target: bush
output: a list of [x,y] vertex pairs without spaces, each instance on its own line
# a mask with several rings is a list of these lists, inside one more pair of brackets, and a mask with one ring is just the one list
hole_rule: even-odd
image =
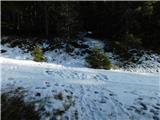
[[39,47],[35,47],[32,54],[34,58],[34,61],[39,62],[47,62],[47,58],[44,56],[43,55],[42,49]]
[[1,51],[0,49],[1,53],[3,53],[8,52],[6,50],[2,49]]
[[23,42],[21,40],[17,39],[16,40],[12,40],[10,43],[10,47],[12,47],[12,48],[17,46],[20,47],[21,47]]
[[142,46],[142,42],[141,38],[138,37],[132,34],[128,34],[127,37],[127,41],[126,41],[128,46],[130,46],[136,48]]
[[108,58],[108,56],[104,53],[100,52],[100,50],[96,48],[94,48],[91,53],[87,58],[86,56],[86,60],[92,68],[97,68],[110,69],[112,65],[111,64],[111,63]]
[[19,95],[20,96],[16,95],[14,96],[7,93],[2,93],[1,96],[1,113],[2,117],[1,115],[2,120],[39,120],[40,118],[38,111],[35,111],[35,105],[32,103],[28,103],[23,100],[23,96]]

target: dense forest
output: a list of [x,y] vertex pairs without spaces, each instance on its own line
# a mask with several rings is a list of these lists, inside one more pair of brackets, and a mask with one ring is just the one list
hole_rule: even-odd
[[57,37],[61,38],[62,41],[68,43],[76,38],[77,34],[84,31],[90,31],[93,33],[92,37],[102,38],[111,41],[117,41],[124,46],[137,47],[143,47],[149,49],[155,50],[157,51],[160,44],[160,2],[156,1],[136,2],[121,2],[109,1],[111,2],[101,1],[98,2],[94,1],[82,2],[78,1],[70,2],[66,1],[62,2],[55,2],[51,1],[45,2],[41,1],[19,2],[7,2],[2,1],[1,4],[1,12],[2,10],[1,19],[1,23],[2,35],[8,35],[25,36],[39,37],[51,39]]

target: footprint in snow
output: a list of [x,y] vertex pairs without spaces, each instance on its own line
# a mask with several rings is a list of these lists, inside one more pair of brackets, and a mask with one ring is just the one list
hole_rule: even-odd
[[150,97],[150,99],[154,100],[158,100],[157,99],[156,97]]
[[73,92],[69,90],[64,89],[65,92],[71,94],[73,94]]
[[35,96],[40,97],[41,95],[41,93],[37,92],[35,95]]
[[102,80],[103,81],[108,80],[108,77],[107,76],[102,74],[99,74],[93,77],[97,80]]
[[103,98],[98,102],[102,103],[106,103],[106,99],[104,98]]
[[48,87],[50,87],[50,83],[47,81],[45,81],[45,85]]
[[41,87],[37,87],[34,89],[41,89]]
[[90,91],[89,87],[88,89],[87,87],[86,91]]
[[112,93],[108,94],[111,96],[116,96],[116,94]]
[[122,91],[125,93],[127,93],[127,91]]
[[154,114],[155,116],[159,114],[160,113],[156,110],[152,109],[150,109],[150,112]]
[[157,116],[153,116],[153,119],[156,120],[160,120],[160,118]]
[[136,107],[134,106],[130,106],[126,109],[132,111],[136,109]]
[[14,80],[14,78],[8,78],[8,80]]
[[160,106],[160,104],[158,103],[155,105]]
[[46,87],[37,87],[34,89],[46,89]]
[[57,91],[56,90],[52,90],[53,93],[57,93]]
[[146,104],[145,104],[141,102],[139,104],[141,105],[143,110],[147,110],[148,109]]
[[136,108],[135,111],[135,113],[142,115],[146,114],[142,109]]
[[46,71],[45,72],[49,75],[51,75],[53,72],[54,71],[48,70]]
[[138,99],[138,100],[142,101],[144,99],[140,97],[136,99]]
[[46,87],[42,87],[41,89],[46,89]]
[[57,83],[54,84],[55,86],[59,86],[59,84]]
[[130,93],[134,95],[139,95],[135,92],[137,91],[131,91]]

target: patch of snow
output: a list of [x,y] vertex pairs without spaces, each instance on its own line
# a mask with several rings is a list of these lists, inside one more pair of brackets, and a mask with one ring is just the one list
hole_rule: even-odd
[[85,67],[86,62],[85,60],[85,56],[76,55],[76,54],[75,52],[80,50],[76,49],[75,50],[72,55],[69,54],[64,51],[65,50],[60,49],[56,49],[52,51],[48,51],[44,53],[46,54],[43,54],[48,58],[48,62],[57,64],[61,64],[65,66],[76,67]]
[[84,40],[83,44],[85,44],[89,46],[91,48],[95,48],[96,47],[102,50],[104,49],[105,44],[101,41],[94,39],[85,37]]
[[48,48],[50,46],[48,44],[44,43],[42,44],[42,48]]
[[10,45],[6,44],[4,45],[2,45],[0,46],[1,50],[6,50],[6,52],[0,54],[0,56],[6,57],[7,58],[11,58],[25,60],[25,59],[32,60],[33,60],[33,58],[30,52],[25,52],[25,50],[20,49],[22,48],[16,47],[12,48],[8,47]]

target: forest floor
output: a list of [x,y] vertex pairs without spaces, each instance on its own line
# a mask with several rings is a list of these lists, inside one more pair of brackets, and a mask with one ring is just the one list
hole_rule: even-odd
[[[76,56],[67,55],[67,54],[60,50],[58,52],[49,51],[45,53],[50,63],[38,62],[34,62],[32,57],[30,53],[24,53],[19,47],[11,48],[7,47],[7,45],[2,45],[0,49],[6,50],[6,52],[2,53],[0,57],[1,71],[1,92],[15,95],[20,93],[13,92],[16,90],[21,91],[24,95],[24,100],[29,103],[32,102],[35,104],[36,108],[40,115],[41,120],[110,120],[160,120],[160,74],[158,70],[160,69],[158,60],[159,56],[155,54],[149,55],[150,59],[142,60],[141,66],[147,65],[151,65],[152,67],[145,66],[140,68],[136,67],[136,71],[128,72],[132,70],[122,70],[124,69],[113,70],[93,69],[85,67],[86,64],[84,59],[85,55],[83,56],[78,55]],[[98,43],[94,42],[93,44],[89,43],[91,46]],[[103,47],[103,44],[99,45]],[[112,61],[113,64],[116,61]],[[147,71],[145,68],[149,68]],[[74,51],[79,51],[78,49]]]

